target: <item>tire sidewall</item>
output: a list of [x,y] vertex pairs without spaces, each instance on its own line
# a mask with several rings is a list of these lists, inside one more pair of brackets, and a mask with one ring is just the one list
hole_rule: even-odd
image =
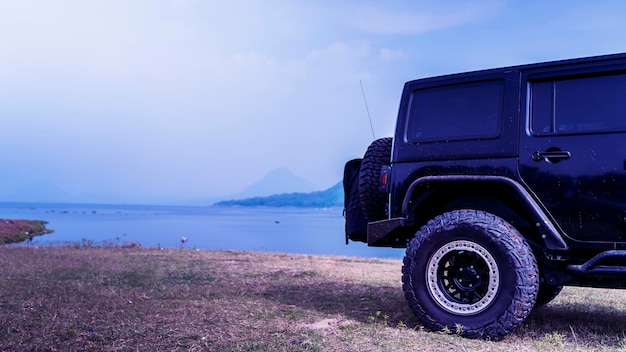
[[[413,250],[418,251],[412,255],[412,259],[409,269],[409,279],[413,287],[412,291],[419,306],[423,310],[424,318],[432,322],[437,329],[447,328],[454,329],[456,324],[460,324],[466,329],[479,329],[488,323],[499,319],[509,308],[513,300],[518,284],[516,268],[510,254],[506,250],[488,230],[467,224],[457,224],[453,227],[439,232],[430,233],[419,239],[419,246]],[[486,308],[477,313],[468,315],[455,314],[443,308],[433,297],[427,282],[427,264],[434,253],[447,244],[457,240],[471,241],[478,244],[487,250],[495,260],[499,273],[499,286],[495,297]]]

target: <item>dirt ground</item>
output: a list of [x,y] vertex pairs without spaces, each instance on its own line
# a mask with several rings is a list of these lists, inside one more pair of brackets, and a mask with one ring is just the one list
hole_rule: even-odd
[[500,341],[471,340],[457,336],[457,331],[431,331],[424,328],[408,306],[402,290],[400,260],[277,253],[146,248],[90,247],[78,244],[74,246],[0,246],[0,351],[202,351],[219,352],[248,351],[335,352],[474,351],[478,352],[539,351],[573,352],[624,351],[626,347],[626,302],[624,290],[565,287],[555,300],[536,309],[523,324]]

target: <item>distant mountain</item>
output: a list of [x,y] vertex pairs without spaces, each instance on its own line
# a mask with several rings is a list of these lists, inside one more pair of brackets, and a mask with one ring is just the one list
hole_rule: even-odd
[[343,184],[340,182],[326,190],[307,193],[287,193],[279,194],[263,197],[255,197],[237,200],[233,200],[221,201],[215,204],[221,206],[249,206],[294,207],[312,207],[319,208],[343,206],[344,199],[343,194]]
[[27,202],[60,203],[99,203],[122,204],[173,204],[196,205],[207,205],[227,199],[247,199],[257,197],[266,197],[277,194],[298,193],[302,194],[315,191],[319,189],[303,178],[295,175],[287,169],[279,168],[272,171],[239,193],[228,196],[201,198],[150,197],[130,198],[123,195],[94,193],[74,194],[68,192],[51,182],[42,179],[28,182],[17,188],[0,195],[0,202]]
[[279,168],[271,171],[265,176],[239,193],[232,196],[233,199],[268,196],[275,194],[301,192],[311,192],[316,190],[315,186],[305,179],[295,175],[290,171],[284,168]]
[[71,202],[75,200],[75,196],[67,192],[56,185],[50,182],[42,180],[35,180],[22,186],[10,193],[2,196],[0,199],[13,202]]

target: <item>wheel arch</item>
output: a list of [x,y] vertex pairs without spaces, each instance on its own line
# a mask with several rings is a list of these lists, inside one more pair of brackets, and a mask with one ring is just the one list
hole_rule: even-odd
[[418,228],[436,215],[449,211],[466,208],[480,210],[492,213],[504,219],[516,227],[529,242],[537,244],[550,250],[565,250],[569,248],[563,238],[562,233],[540,205],[525,188],[517,182],[509,178],[501,176],[484,176],[447,175],[443,176],[428,176],[422,177],[412,182],[407,191],[402,206],[402,214]]

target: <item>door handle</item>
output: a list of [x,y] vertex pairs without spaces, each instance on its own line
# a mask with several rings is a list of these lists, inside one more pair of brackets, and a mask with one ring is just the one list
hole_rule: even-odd
[[571,157],[571,153],[569,151],[553,150],[549,150],[542,152],[538,151],[534,151],[531,156],[533,160],[537,161],[546,160],[544,161],[555,163],[561,160],[569,159]]

